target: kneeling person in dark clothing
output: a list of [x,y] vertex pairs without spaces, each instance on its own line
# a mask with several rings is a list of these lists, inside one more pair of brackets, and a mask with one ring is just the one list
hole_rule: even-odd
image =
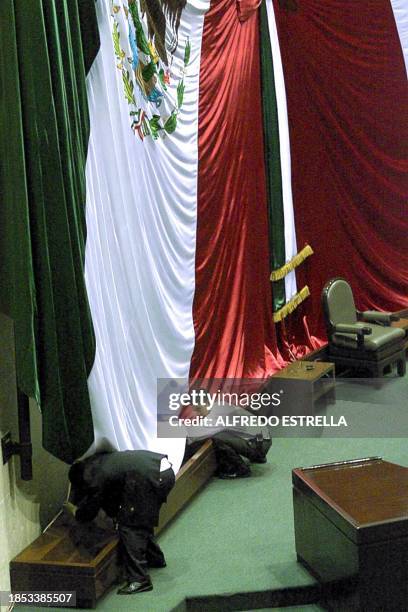
[[117,521],[118,529],[127,579],[127,584],[118,591],[119,594],[132,594],[153,589],[147,567],[166,567],[164,555],[154,538],[154,527],[158,524],[160,507],[166,499],[175,482],[175,475],[165,455],[147,451],[120,451],[122,452],[98,453],[82,461],[74,463],[70,468],[69,475],[73,490],[73,503],[78,506],[74,517],[80,522],[92,521],[97,515],[100,508]]

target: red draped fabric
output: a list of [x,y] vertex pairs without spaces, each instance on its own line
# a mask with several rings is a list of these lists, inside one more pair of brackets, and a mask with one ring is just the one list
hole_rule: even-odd
[[268,236],[260,90],[258,15],[255,11],[245,22],[239,22],[236,0],[216,0],[205,17],[202,49],[199,104],[199,138],[198,219],[196,249],[196,288],[193,311],[196,339],[190,373],[192,378],[214,377],[261,377],[279,368],[279,361],[273,324],[269,275]]
[[236,0],[237,4],[238,17],[241,22],[247,20],[260,5],[263,0]]
[[297,270],[298,287],[309,285],[312,295],[285,321],[289,343],[299,344],[308,339],[305,329],[323,338],[320,298],[322,288],[329,277],[344,276],[351,283],[358,307],[397,310],[408,306],[408,221],[407,208],[408,184],[408,91],[403,56],[389,0],[368,0],[361,2],[338,0],[297,0],[297,12],[288,11],[275,4],[286,86],[291,144],[294,207],[298,245],[310,244],[316,253]]

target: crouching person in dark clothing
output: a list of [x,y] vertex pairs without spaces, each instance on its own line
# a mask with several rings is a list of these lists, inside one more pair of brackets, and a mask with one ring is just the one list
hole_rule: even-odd
[[121,594],[132,594],[152,590],[153,586],[148,573],[148,567],[166,567],[166,562],[163,553],[154,538],[154,527],[158,525],[160,508],[165,501],[175,482],[175,475],[165,455],[147,451],[120,451],[122,452],[99,453],[72,465],[69,472],[69,478],[72,484],[73,493],[72,500],[77,507],[75,518],[80,522],[92,521],[97,515],[100,507],[117,522],[124,566],[127,582],[117,593]]

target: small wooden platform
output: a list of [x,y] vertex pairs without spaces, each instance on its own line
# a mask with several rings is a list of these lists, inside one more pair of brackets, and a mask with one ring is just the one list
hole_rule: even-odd
[[289,415],[288,409],[293,405],[294,414],[308,414],[313,415],[316,402],[323,396],[333,402],[335,398],[335,367],[333,363],[320,361],[297,361],[290,364],[283,369],[274,374],[269,380],[273,380],[274,384],[279,380],[291,384],[283,388],[286,400],[282,405],[283,410]]
[[[95,607],[97,601],[117,580],[119,572],[118,557],[118,539],[111,521],[99,519],[90,526],[81,526],[63,511],[44,533],[10,562],[11,591],[76,591],[76,607],[91,608]],[[214,450],[211,441],[207,441],[186,463],[177,474],[176,483],[161,511],[157,534],[167,525],[212,476],[216,467]]]

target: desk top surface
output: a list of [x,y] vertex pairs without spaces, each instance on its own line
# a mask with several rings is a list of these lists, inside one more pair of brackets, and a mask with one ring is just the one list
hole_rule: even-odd
[[313,382],[320,379],[323,376],[331,372],[334,376],[334,363],[315,361],[311,362],[305,361],[297,361],[290,364],[283,369],[273,375],[273,377],[279,378],[303,380]]
[[408,468],[385,461],[379,458],[375,458],[356,462],[347,462],[312,468],[300,468],[293,471],[293,481],[295,485],[300,482],[310,490],[310,494],[318,496],[356,527],[356,529],[376,523],[404,519],[408,520]]

